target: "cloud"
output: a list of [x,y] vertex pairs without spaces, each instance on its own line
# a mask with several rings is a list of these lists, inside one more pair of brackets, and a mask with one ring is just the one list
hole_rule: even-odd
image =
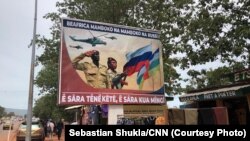
[[[0,96],[1,94],[0,102],[0,106],[8,108],[27,108],[30,78],[31,54],[31,48],[28,48],[33,36],[34,16],[35,4],[35,0],[9,0],[7,1],[2,1],[0,7],[0,17],[1,21],[0,28],[1,33],[0,36],[0,64],[1,68],[0,73]],[[56,1],[50,0],[38,0],[37,23],[37,34],[48,36],[50,32],[51,22],[42,17],[47,13],[56,11],[55,5]],[[33,93],[35,99],[37,96],[37,92]],[[39,54],[38,49],[36,54]],[[36,73],[37,71],[35,67]]]

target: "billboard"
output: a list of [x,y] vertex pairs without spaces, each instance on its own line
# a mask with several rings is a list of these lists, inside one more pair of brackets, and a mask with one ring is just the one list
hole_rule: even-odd
[[61,37],[60,60],[59,85],[58,104],[63,105],[94,104],[165,104],[164,89],[164,83],[162,61],[161,44],[159,40],[159,32],[155,31],[105,23],[82,20],[63,18],[62,20]]

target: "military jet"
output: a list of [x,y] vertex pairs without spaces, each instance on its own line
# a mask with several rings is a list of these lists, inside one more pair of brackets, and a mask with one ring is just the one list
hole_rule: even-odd
[[97,36],[95,36],[89,31],[93,37],[92,38],[82,39],[77,39],[73,36],[69,36],[73,41],[84,42],[92,45],[93,47],[99,44],[101,44],[106,45],[107,43],[99,38],[97,38],[105,35],[107,34],[105,34]]
[[82,49],[84,48],[78,45],[76,46],[69,45],[69,47],[78,49]]
[[111,37],[105,36],[105,38],[108,38],[112,40],[116,40],[117,38],[114,36],[109,36]]

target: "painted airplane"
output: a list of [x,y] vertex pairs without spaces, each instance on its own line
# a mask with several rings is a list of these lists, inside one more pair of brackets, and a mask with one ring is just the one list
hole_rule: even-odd
[[78,45],[76,46],[69,45],[69,47],[78,49],[82,49],[84,48]]
[[108,38],[112,40],[118,39],[114,36],[109,36],[111,37],[105,36],[105,38]]

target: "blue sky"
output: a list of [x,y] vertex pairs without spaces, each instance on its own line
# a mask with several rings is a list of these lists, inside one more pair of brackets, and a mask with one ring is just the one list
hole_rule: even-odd
[[[1,48],[0,57],[0,64],[1,68],[0,73],[0,106],[10,108],[27,109],[28,97],[29,92],[31,57],[31,48],[28,48],[33,36],[34,16],[35,4],[35,0],[6,0],[1,2],[0,9],[0,32],[1,30],[0,39],[0,44]],[[51,12],[55,12],[56,10],[55,3],[56,5],[56,0],[38,0],[37,25],[37,34],[45,35],[49,36],[50,28],[52,24],[49,20],[42,18],[45,14]],[[34,88],[34,98],[35,100],[38,96],[37,90]],[[36,54],[42,53],[40,50],[36,50]],[[37,73],[37,68],[35,70]]]

